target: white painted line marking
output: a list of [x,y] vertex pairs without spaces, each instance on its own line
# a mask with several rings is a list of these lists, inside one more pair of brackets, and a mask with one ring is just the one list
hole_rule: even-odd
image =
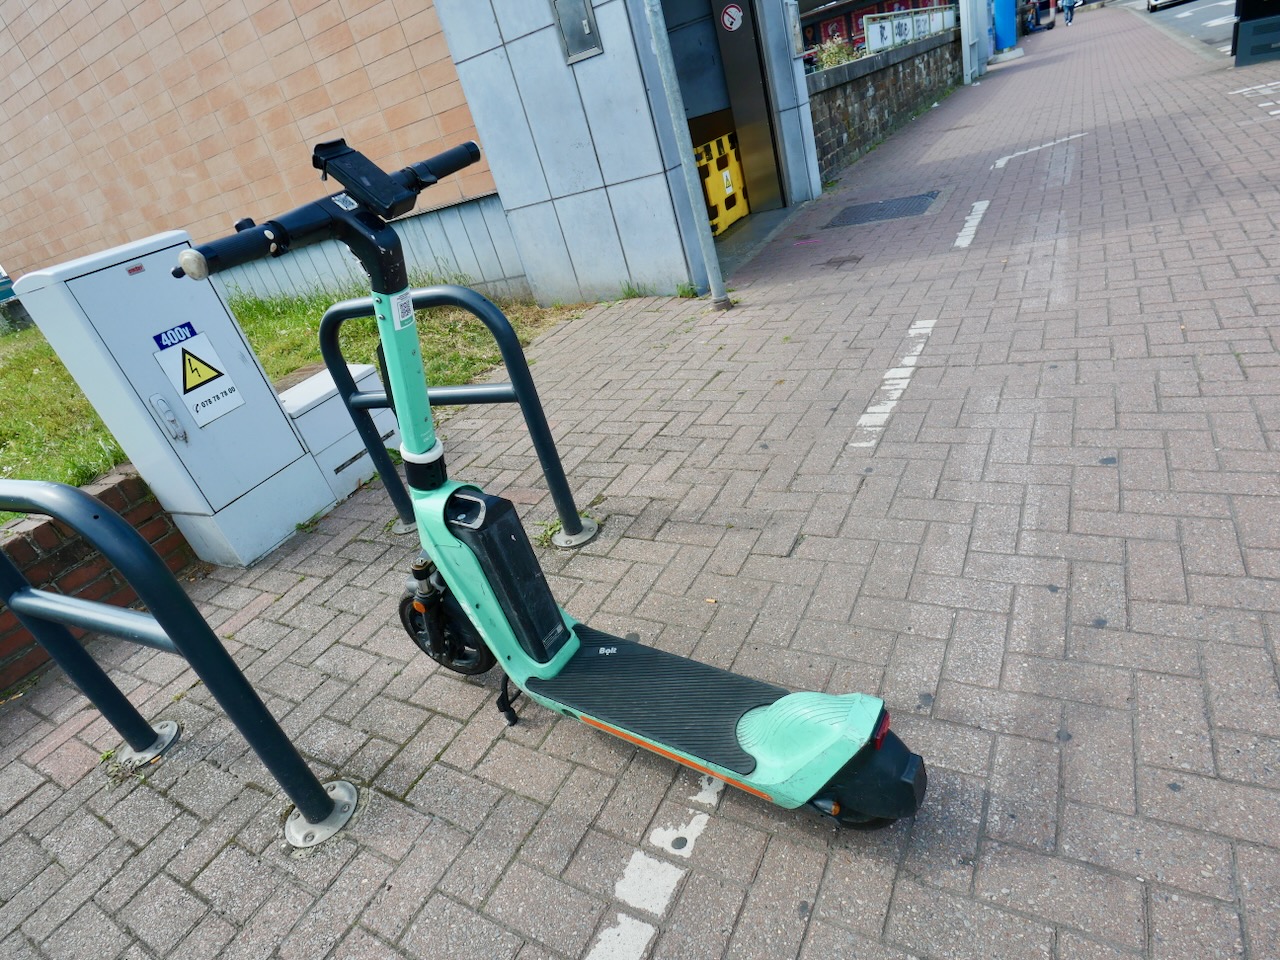
[[[634,850],[621,877],[615,882],[614,897],[628,906],[660,919],[665,915],[680,882],[688,870],[649,855],[641,850]],[[643,960],[657,931],[655,927],[626,913],[618,913],[616,924],[601,931],[585,960]],[[696,841],[711,820],[709,814],[688,812],[692,815],[690,822],[671,828],[656,828],[650,833],[649,842],[670,854],[688,859],[691,855]],[[698,793],[690,797],[690,801],[715,810],[725,786],[725,782],[708,774],[698,779]]]
[[654,927],[625,914],[619,913],[617,925],[602,931],[586,960],[642,960],[649,943],[656,931]]
[[[907,336],[910,342],[903,356],[897,361],[898,365],[886,372],[879,388],[856,425],[854,438],[846,445],[851,448],[872,448],[876,446],[893,410],[904,393],[916,368],[915,361],[922,353],[936,321],[931,319],[916,322],[908,329]],[[984,211],[987,201],[981,201]]]
[[1193,15],[1194,11],[1189,11],[1177,14],[1175,18],[1187,18]]
[[685,870],[636,850],[627,865],[623,875],[615,884],[615,898],[631,906],[660,918],[664,915],[678,883],[686,872]]
[[1276,110],[1272,111],[1269,111],[1269,115],[1273,116],[1280,115],[1280,110]]
[[700,779],[700,789],[699,793],[690,798],[692,802],[713,808],[717,806],[725,786],[725,782],[709,775],[702,775]]
[[971,212],[966,218],[964,224],[953,245],[954,247],[965,248],[969,247],[976,233],[978,227],[991,201],[976,201],[972,206]]
[[695,814],[689,823],[673,828],[655,828],[650,835],[648,842],[672,855],[687,859],[691,856],[695,842],[707,826],[710,817],[704,813]]
[[1220,26],[1235,22],[1236,18],[1235,16],[1222,17],[1201,23],[1201,26],[1207,28]]
[[1280,81],[1273,82],[1239,89],[1229,92],[1228,95],[1245,94],[1260,90],[1265,90],[1280,86]]
[[1076,134],[1008,155],[997,160],[990,169],[1003,169],[1010,160],[1072,140],[1088,135],[1087,132]]

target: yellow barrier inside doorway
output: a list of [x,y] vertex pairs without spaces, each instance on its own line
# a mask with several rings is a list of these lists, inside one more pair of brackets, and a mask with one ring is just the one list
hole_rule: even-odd
[[713,236],[719,234],[731,224],[750,212],[744,190],[744,180],[738,150],[736,134],[730,133],[695,148],[695,156]]

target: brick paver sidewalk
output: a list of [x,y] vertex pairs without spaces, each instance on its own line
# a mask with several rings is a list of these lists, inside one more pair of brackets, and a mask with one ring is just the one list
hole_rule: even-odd
[[[1172,40],[1143,15],[1111,6],[1023,42],[1027,55],[947,98],[856,165],[733,278],[737,309],[713,315],[695,301],[635,300],[596,308],[536,344],[534,371],[578,499],[606,522],[600,539],[577,554],[543,553],[557,596],[586,622],[794,688],[878,691],[890,704],[896,728],[930,765],[930,793],[918,818],[875,833],[844,832],[709,783],[534,706],[509,730],[490,704],[496,688],[434,671],[400,631],[394,610],[413,545],[384,531],[391,511],[381,490],[365,491],[251,571],[217,570],[191,587],[208,617],[319,773],[366,784],[355,824],[308,856],[281,849],[282,794],[180,660],[113,642],[93,648],[147,716],[183,722],[181,745],[145,776],[113,784],[98,755],[120,740],[56,672],[0,712],[0,957],[9,958],[661,958],[985,958],[1074,960],[1280,958],[1280,713],[1275,649],[1280,607],[1280,353],[1275,332],[1280,296],[1280,118],[1272,117],[1280,62],[1239,71]],[[491,407],[458,414],[443,427],[455,475],[474,478],[522,503],[532,533],[553,516],[517,414]],[[939,191],[927,214],[856,227],[825,227],[847,205]]]

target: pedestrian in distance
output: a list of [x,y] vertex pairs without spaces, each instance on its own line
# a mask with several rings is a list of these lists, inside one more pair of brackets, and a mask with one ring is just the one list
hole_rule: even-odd
[[1063,10],[1066,24],[1071,26],[1073,19],[1073,15],[1076,4],[1076,0],[1061,0],[1061,9]]

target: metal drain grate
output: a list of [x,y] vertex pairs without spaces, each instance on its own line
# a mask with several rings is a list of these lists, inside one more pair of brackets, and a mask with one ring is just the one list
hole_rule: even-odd
[[928,193],[907,197],[861,204],[848,207],[839,213],[826,227],[850,226],[920,215],[924,213],[935,199],[939,196],[939,191],[933,191]]

